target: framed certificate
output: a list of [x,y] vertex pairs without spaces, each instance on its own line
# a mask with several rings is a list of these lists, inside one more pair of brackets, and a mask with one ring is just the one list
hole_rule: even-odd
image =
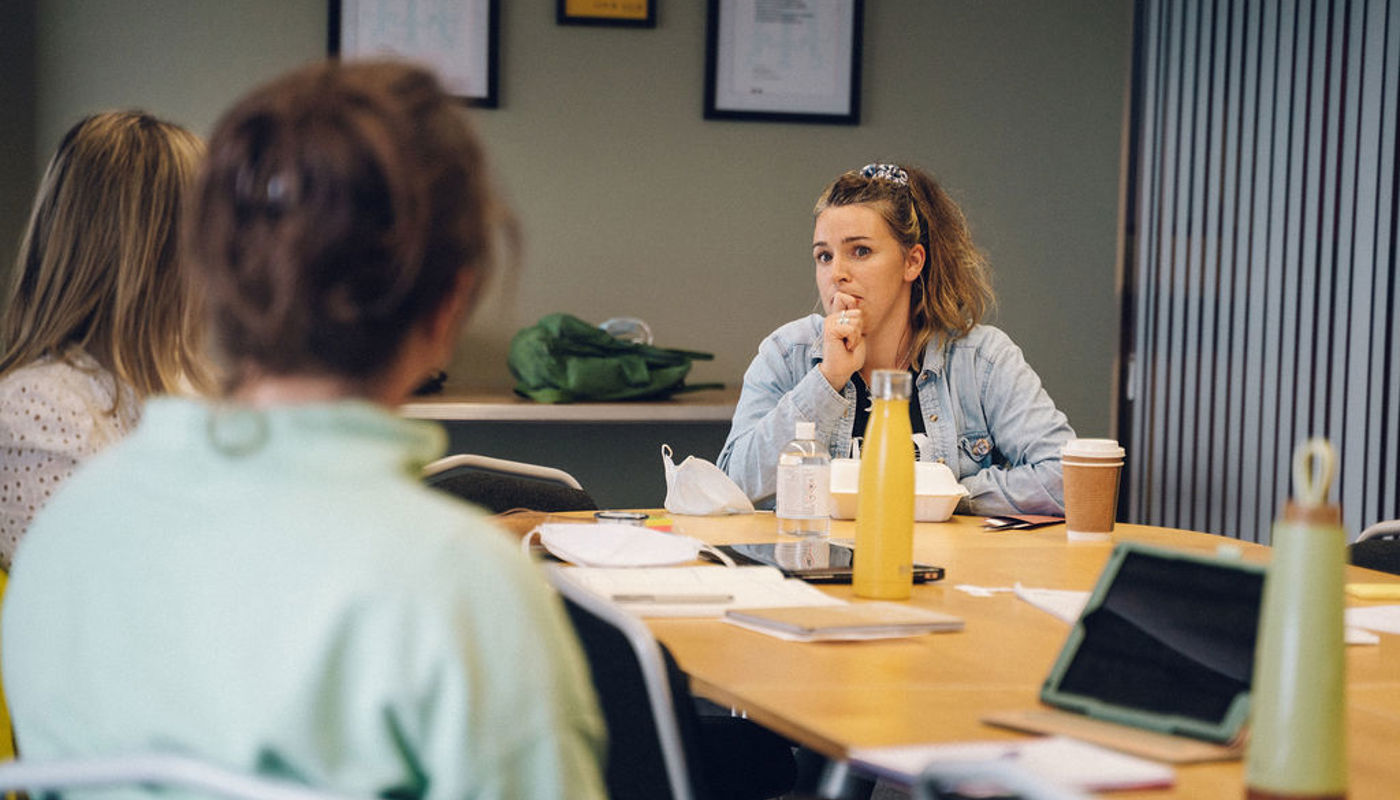
[[499,21],[499,0],[331,0],[329,8],[328,52],[346,59],[387,57],[422,63],[435,71],[448,91],[476,107],[498,107]]
[[656,27],[656,0],[557,0],[557,23],[563,25],[584,25],[638,27]]
[[863,0],[709,0],[707,35],[705,103],[704,118],[848,124],[858,124]]

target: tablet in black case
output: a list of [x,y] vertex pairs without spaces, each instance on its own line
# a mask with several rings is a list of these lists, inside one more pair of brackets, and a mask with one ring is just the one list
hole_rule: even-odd
[[1117,545],[1042,688],[1040,698],[1049,705],[1132,726],[1223,743],[1234,741],[1246,719],[1265,567],[1240,560],[1124,542]]

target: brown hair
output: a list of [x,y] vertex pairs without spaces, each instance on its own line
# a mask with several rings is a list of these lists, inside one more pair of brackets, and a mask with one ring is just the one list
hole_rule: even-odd
[[247,378],[249,368],[269,374],[318,374],[359,381],[372,379],[392,364],[411,325],[435,311],[450,294],[461,271],[484,272],[492,260],[494,235],[506,217],[488,186],[481,146],[454,101],[428,71],[402,64],[325,62],[300,69],[252,92],[225,115],[210,139],[208,160],[197,190],[187,239],[198,275],[205,283],[215,343],[228,363],[231,389]]
[[880,214],[905,253],[922,244],[926,252],[925,266],[911,288],[909,316],[912,334],[910,361],[917,363],[930,341],[961,338],[980,322],[994,301],[987,263],[975,246],[963,212],[932,176],[917,168],[902,168],[896,165],[874,164],[844,173],[824,189],[815,206],[814,216],[829,208],[856,204],[869,206]]
[[142,397],[185,387],[202,388],[208,381],[200,352],[197,304],[184,279],[178,244],[182,202],[193,182],[203,147],[198,138],[183,128],[138,111],[106,112],[85,118],[67,132],[43,177],[19,252],[8,304],[0,321],[0,376],[47,355],[65,359],[73,348],[81,348]]

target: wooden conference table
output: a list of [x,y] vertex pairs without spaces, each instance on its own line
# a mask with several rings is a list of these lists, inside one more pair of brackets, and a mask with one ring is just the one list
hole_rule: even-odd
[[[981,529],[979,517],[954,517],[950,522],[916,524],[915,560],[945,566],[948,578],[937,584],[915,586],[912,603],[953,613],[967,620],[965,631],[898,640],[850,643],[792,643],[709,620],[648,620],[651,628],[691,677],[694,693],[745,712],[754,720],[831,758],[844,759],[853,748],[942,741],[953,742],[1021,736],[983,723],[980,717],[994,711],[1036,708],[1038,689],[1062,644],[1070,626],[1006,592],[979,598],[954,588],[957,584],[1091,590],[1113,543],[1069,543],[1062,525],[1029,531],[992,532]],[[1350,646],[1347,653],[1350,798],[1400,797],[1400,636],[1382,635],[1380,645]],[[1112,793],[1114,798],[1242,798],[1241,761],[1180,766],[1172,789]],[[715,544],[777,540],[775,519],[770,513],[725,517],[673,517],[673,529]],[[1120,524],[1113,537],[1211,553],[1221,546],[1238,548],[1246,560],[1267,561],[1267,547],[1202,533]],[[1400,582],[1400,578],[1350,567],[1349,581]],[[832,538],[853,537],[853,522],[832,521]],[[850,586],[830,586],[830,593],[849,598]]]

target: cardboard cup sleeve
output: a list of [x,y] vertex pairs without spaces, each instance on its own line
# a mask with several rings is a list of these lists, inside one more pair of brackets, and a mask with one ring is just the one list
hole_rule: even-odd
[[1066,527],[1070,539],[1091,540],[1108,538],[1114,527],[1117,506],[1119,482],[1123,459],[1123,450],[1113,440],[1075,440],[1066,444],[1062,459],[1066,514]]

